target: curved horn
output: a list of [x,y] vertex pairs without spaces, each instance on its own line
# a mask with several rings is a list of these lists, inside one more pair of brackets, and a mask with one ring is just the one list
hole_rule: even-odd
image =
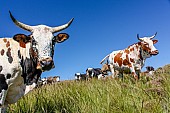
[[150,39],[152,39],[157,35],[157,31],[153,36],[150,37]]
[[28,31],[32,31],[33,30],[31,26],[24,24],[16,20],[13,16],[9,10],[10,16],[11,18],[14,23],[19,27],[23,29]]
[[70,26],[70,25],[74,19],[73,17],[68,23],[57,27],[53,27],[52,29],[52,33],[55,33],[65,29]]
[[139,34],[137,34],[137,36],[138,40],[142,41],[142,40],[139,36]]

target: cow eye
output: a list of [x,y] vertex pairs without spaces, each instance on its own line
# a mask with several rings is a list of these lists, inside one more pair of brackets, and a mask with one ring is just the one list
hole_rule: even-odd
[[145,44],[145,47],[149,47],[149,45],[147,44]]
[[32,44],[35,45],[38,43],[36,41],[33,37],[32,39]]

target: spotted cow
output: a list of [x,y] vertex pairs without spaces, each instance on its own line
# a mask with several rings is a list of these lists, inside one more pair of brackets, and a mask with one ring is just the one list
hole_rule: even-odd
[[147,66],[146,69],[146,71],[140,73],[141,78],[142,76],[148,80],[148,82],[151,77],[153,79],[155,77],[154,74],[155,71],[153,67],[151,66]]
[[107,58],[109,61],[110,67],[112,74],[113,77],[115,77],[114,74],[115,70],[118,70],[122,72],[122,70],[130,70],[131,74],[133,75],[136,80],[139,79],[139,74],[141,70],[144,65],[146,59],[154,55],[157,55],[159,53],[157,49],[154,46],[154,44],[158,42],[158,40],[151,40],[156,36],[157,32],[156,34],[150,37],[147,37],[139,38],[139,35],[137,35],[139,42],[136,43],[128,47],[123,50],[113,51],[111,54],[107,55],[100,63],[102,64]]
[[59,43],[63,42],[70,37],[69,36],[69,35],[65,33],[60,33],[56,36],[52,35],[55,33],[65,29],[70,26],[71,22],[72,24],[73,19],[72,19],[67,23],[63,25],[55,27],[51,27],[44,25],[31,26],[20,22],[14,18],[10,11],[9,13],[12,20],[17,26],[21,28],[30,32],[32,33],[28,36],[24,34],[17,34],[11,38],[0,38],[0,106],[1,104],[0,112],[5,112],[8,105],[8,104],[12,104],[16,102],[19,99],[30,91],[35,87],[38,80],[42,72],[50,70],[54,68],[54,64],[53,59],[55,43]]
[[[94,78],[98,78],[99,79],[105,76],[104,75],[102,72],[100,68],[87,68],[86,70],[86,74],[88,78],[89,79]],[[99,77],[99,75],[100,75],[100,76]]]
[[80,81],[87,80],[87,75],[85,74],[79,73],[75,73],[75,79],[76,81]]

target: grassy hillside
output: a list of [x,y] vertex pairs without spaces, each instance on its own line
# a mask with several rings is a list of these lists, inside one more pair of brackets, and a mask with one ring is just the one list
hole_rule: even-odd
[[[153,113],[170,112],[170,84],[169,86],[170,80],[170,73],[163,73],[157,72],[154,79],[150,79],[150,81],[148,81],[144,78],[136,82],[133,81],[133,78],[127,76],[124,80],[118,79],[120,80],[107,79],[109,80],[97,80],[77,82],[73,81],[67,82],[63,82],[52,85],[47,85],[37,89],[27,95],[21,99],[15,104],[11,105],[7,112],[12,113],[149,113]],[[170,70],[170,66],[166,66],[166,70]]]

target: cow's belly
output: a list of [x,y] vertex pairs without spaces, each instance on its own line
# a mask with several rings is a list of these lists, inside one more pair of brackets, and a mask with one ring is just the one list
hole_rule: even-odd
[[6,80],[6,81],[8,85],[7,96],[6,94],[5,104],[10,104],[14,103],[23,96],[25,91],[26,85],[24,84],[24,80],[22,76],[21,77],[22,72],[22,68],[20,67],[16,67],[18,68],[13,68],[11,72],[9,73],[12,73],[12,77],[11,78]]
[[26,85],[24,84],[24,80],[21,84],[16,83],[12,84],[11,85],[8,90],[5,102],[5,104],[12,104],[18,101],[20,98],[24,96]]
[[120,67],[118,64],[113,64],[114,69],[119,71],[123,70],[124,71],[129,71],[130,73],[130,68],[129,67],[124,65]]

